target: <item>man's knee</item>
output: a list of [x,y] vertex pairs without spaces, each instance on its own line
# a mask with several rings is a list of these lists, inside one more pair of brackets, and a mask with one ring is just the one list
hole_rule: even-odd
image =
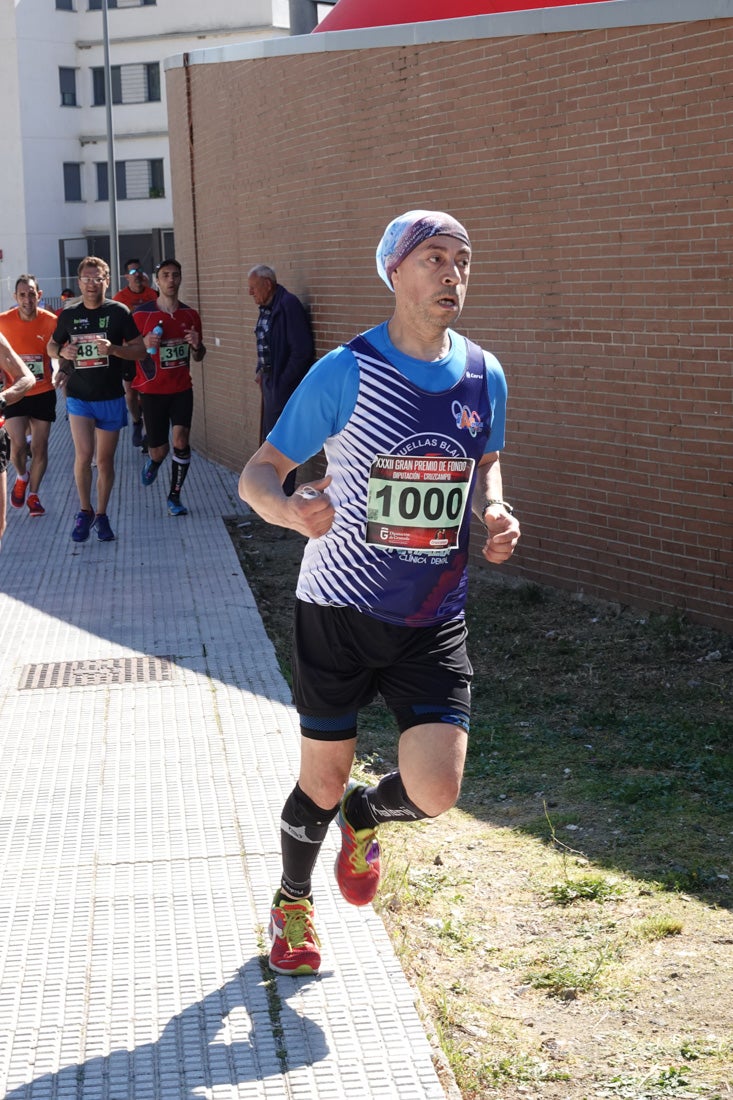
[[410,801],[419,808],[423,815],[428,818],[435,818],[451,809],[456,803],[460,794],[461,786],[460,778],[443,776],[426,784],[415,783],[405,787],[406,793]]

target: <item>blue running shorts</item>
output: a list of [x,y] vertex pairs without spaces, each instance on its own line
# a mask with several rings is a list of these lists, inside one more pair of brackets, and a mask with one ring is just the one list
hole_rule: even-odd
[[127,426],[128,422],[125,398],[121,397],[115,399],[98,401],[85,401],[75,397],[67,396],[66,401],[67,412],[72,415],[93,419],[95,423],[95,427],[105,431],[117,431]]

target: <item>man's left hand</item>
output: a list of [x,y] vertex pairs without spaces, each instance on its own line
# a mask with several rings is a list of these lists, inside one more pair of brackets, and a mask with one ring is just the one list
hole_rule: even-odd
[[484,522],[486,526],[488,536],[483,548],[482,553],[486,560],[494,564],[502,564],[511,557],[521,534],[518,520],[499,509],[493,513],[487,510],[484,515]]

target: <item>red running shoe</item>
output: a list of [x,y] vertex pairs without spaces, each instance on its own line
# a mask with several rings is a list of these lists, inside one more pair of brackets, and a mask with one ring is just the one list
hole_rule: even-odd
[[11,494],[11,504],[16,508],[22,508],[25,501],[26,493],[28,485],[28,478],[23,479],[17,476]]
[[26,502],[29,512],[32,517],[37,517],[45,515],[45,510],[43,507],[37,494],[32,493],[29,494]]
[[335,864],[336,879],[341,893],[345,900],[354,906],[361,906],[371,903],[377,892],[381,875],[380,854],[380,847],[376,837],[376,827],[354,830],[344,815],[347,802],[354,790],[361,788],[352,780],[347,787],[339,808],[338,823],[342,838],[342,847]]
[[279,890],[272,903],[269,930],[272,944],[269,959],[269,966],[272,971],[282,974],[299,976],[317,973],[321,962],[320,943],[313,924],[314,907],[309,899],[292,900],[284,898]]

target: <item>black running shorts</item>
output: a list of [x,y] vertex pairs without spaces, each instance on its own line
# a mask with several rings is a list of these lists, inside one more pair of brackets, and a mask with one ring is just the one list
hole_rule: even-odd
[[55,422],[56,418],[56,404],[57,398],[55,389],[37,395],[31,394],[27,395],[17,402],[7,407],[5,414],[6,421],[17,417],[26,417],[40,421]]
[[190,427],[192,422],[193,404],[193,389],[184,391],[170,394],[158,394],[141,391],[140,396],[148,447],[153,448],[163,446],[168,442],[170,426]]
[[470,710],[470,685],[473,672],[466,650],[466,628],[464,620],[449,620],[433,626],[418,627],[389,624],[348,607],[326,607],[297,600],[294,620],[293,695],[304,735],[323,740],[339,740],[354,736],[357,711],[380,694],[394,714],[401,732],[415,725],[440,722],[468,729]]

